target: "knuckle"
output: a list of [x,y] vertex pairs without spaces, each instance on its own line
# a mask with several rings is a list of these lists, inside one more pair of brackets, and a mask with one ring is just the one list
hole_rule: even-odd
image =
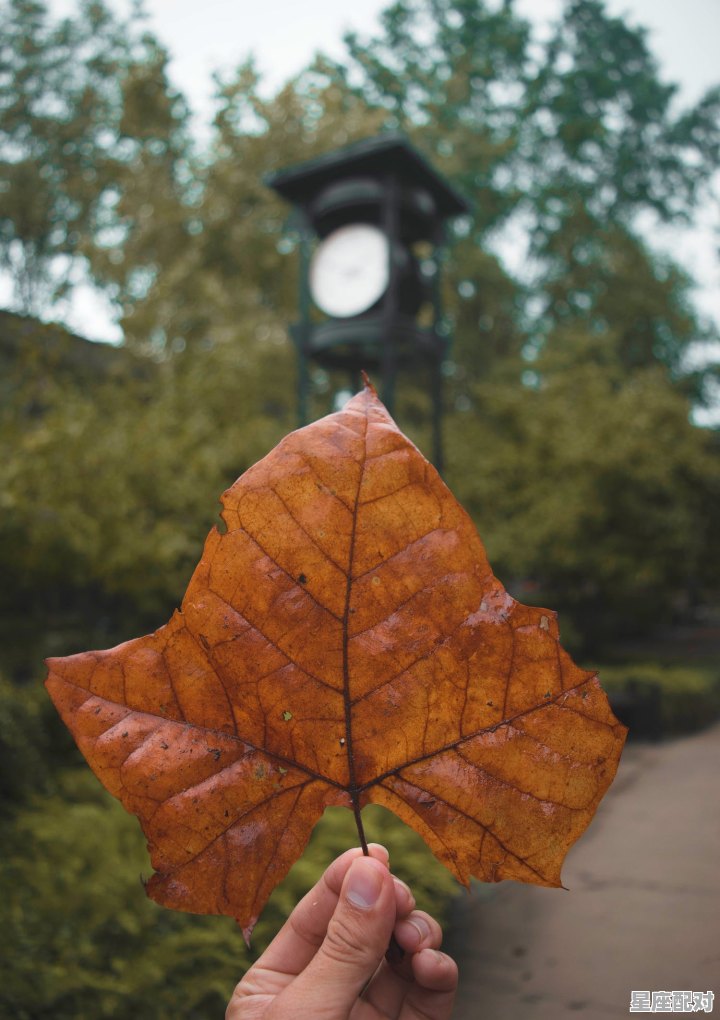
[[294,911],[289,918],[289,924],[292,930],[301,940],[305,942],[314,949],[317,949],[322,943],[324,936],[324,930],[318,929],[319,920],[298,911]]
[[405,1005],[405,1009],[409,1020],[440,1020],[440,1018],[445,1016],[449,1017],[449,1013],[440,1014],[436,1012],[429,1012],[417,1002],[406,999]]
[[323,956],[336,963],[347,963],[367,959],[374,955],[367,941],[351,918],[336,915],[332,918],[320,950]]
[[247,1001],[244,996],[239,984],[234,991],[225,1012],[225,1020],[243,1020],[248,1015],[244,1005]]
[[262,985],[255,967],[251,967],[236,986],[226,1009],[225,1020],[250,1020],[254,1013],[256,1014],[255,1005],[262,994]]

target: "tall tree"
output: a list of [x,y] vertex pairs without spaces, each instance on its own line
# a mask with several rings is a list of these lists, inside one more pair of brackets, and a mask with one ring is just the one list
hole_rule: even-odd
[[[16,306],[27,312],[44,311],[72,288],[81,258],[89,255],[96,239],[119,252],[130,231],[118,202],[130,179],[135,179],[139,154],[161,158],[167,146],[176,143],[176,113],[161,109],[165,96],[158,94],[166,57],[156,40],[134,20],[128,23],[116,17],[102,0],[78,0],[77,14],[58,21],[50,16],[46,0],[1,0],[0,73],[0,174],[5,182],[0,192],[0,266],[13,276]],[[136,113],[140,97],[150,124]],[[159,194],[158,177],[152,181]]]
[[[348,34],[349,66],[336,66],[337,77],[351,85],[372,105],[386,111],[386,124],[404,128],[476,203],[471,223],[459,224],[464,242],[454,250],[453,276],[457,291],[449,304],[457,319],[458,350],[471,374],[484,375],[495,359],[508,353],[507,309],[526,339],[516,335],[513,350],[530,341],[530,355],[567,321],[612,335],[628,369],[659,360],[677,377],[689,343],[706,337],[692,313],[685,276],[640,238],[640,221],[651,213],[666,222],[691,222],[708,181],[720,163],[720,88],[710,90],[693,108],[675,111],[676,88],[663,82],[643,31],[609,15],[600,0],[569,0],[549,40],[538,44],[510,0],[495,8],[482,0],[399,0],[381,17],[381,34],[367,41]],[[510,264],[516,302],[524,295],[524,314],[519,318],[492,253],[515,248]],[[628,288],[629,273],[637,285],[628,307],[614,297]]]
[[189,110],[183,97],[170,84],[167,67],[170,58],[155,37],[144,32],[133,60],[120,79],[114,150],[114,177],[85,240],[84,249],[96,280],[107,286],[119,305],[127,340],[153,353],[171,343],[174,336],[164,337],[161,323],[144,321],[142,339],[128,326],[134,310],[159,283],[161,275],[171,272],[178,258],[193,244],[193,219],[199,195],[198,168],[189,130]]
[[688,224],[697,213],[702,199],[709,199],[707,185],[720,164],[720,86],[710,90],[694,107],[676,112],[677,85],[664,83],[643,29],[629,27],[623,19],[609,16],[600,0],[570,0],[545,49],[543,58],[527,86],[523,118],[528,134],[527,188],[524,202],[531,233],[530,254],[538,267],[533,281],[538,335],[547,339],[557,327],[579,326],[608,336],[627,371],[660,361],[676,381],[682,373],[687,347],[708,335],[692,312],[687,275],[648,242],[648,222]]

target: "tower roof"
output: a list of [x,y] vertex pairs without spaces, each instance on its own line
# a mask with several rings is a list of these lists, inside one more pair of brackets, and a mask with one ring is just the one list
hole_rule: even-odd
[[437,172],[420,152],[401,133],[383,133],[276,172],[266,178],[266,183],[292,204],[303,206],[311,202],[326,185],[353,177],[372,177],[381,178],[391,172],[403,187],[422,187],[432,195],[440,218],[447,218],[470,212],[470,204],[456,189]]

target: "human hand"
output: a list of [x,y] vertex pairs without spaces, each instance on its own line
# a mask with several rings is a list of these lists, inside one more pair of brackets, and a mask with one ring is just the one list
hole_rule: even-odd
[[[226,1011],[226,1020],[420,1020],[449,1020],[457,983],[457,966],[451,958],[438,951],[442,935],[439,924],[425,912],[414,910],[415,902],[409,888],[390,874],[386,849],[371,843],[368,858],[358,849],[349,850],[334,861],[313,889],[300,901],[275,939],[238,984]],[[406,956],[398,963],[389,963],[385,957],[392,934]]]

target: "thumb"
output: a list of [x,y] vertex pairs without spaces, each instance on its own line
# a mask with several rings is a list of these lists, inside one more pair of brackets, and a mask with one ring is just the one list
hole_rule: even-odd
[[326,935],[313,960],[293,984],[294,998],[303,1003],[303,1016],[334,1019],[347,1016],[363,988],[373,975],[384,957],[396,919],[396,900],[393,881],[386,865],[373,857],[361,857],[354,860],[344,880],[337,906],[328,926]]

